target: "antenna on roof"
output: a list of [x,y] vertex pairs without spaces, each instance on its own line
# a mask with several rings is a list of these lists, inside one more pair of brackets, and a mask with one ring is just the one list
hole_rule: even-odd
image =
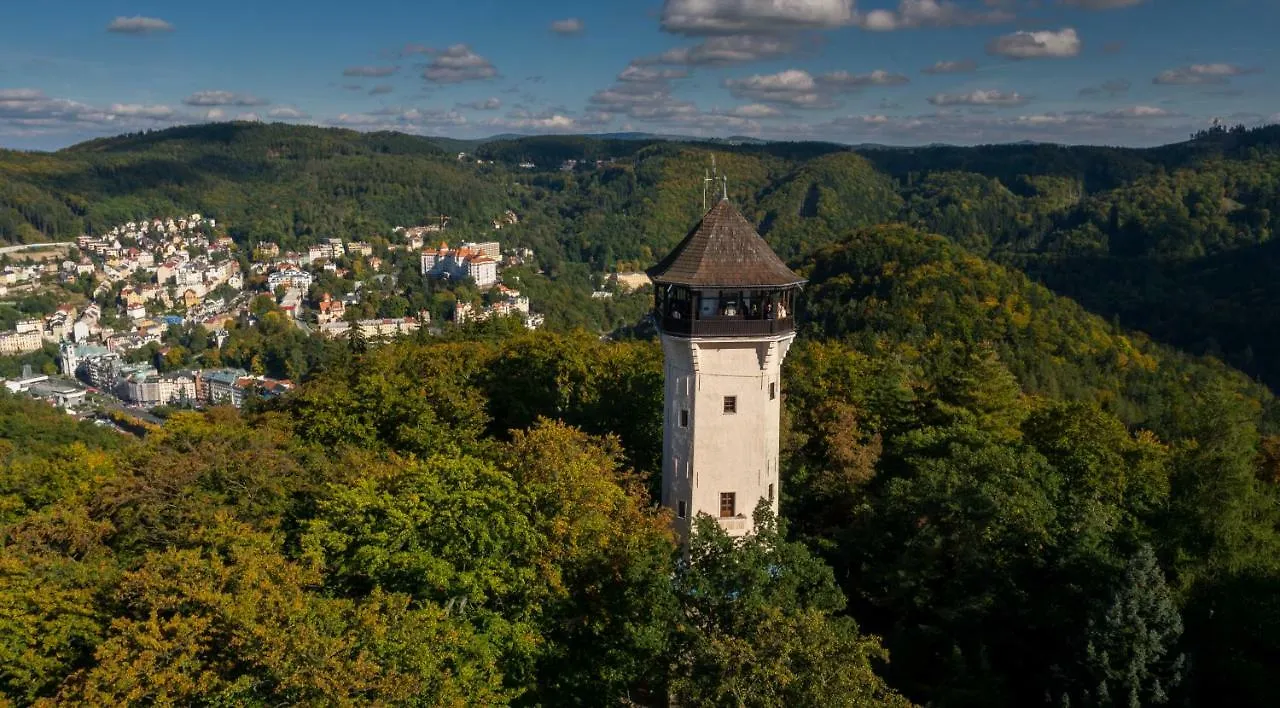
[[708,172],[703,169],[703,211],[707,211],[707,184],[717,181],[716,162],[716,155],[712,154],[712,169]]

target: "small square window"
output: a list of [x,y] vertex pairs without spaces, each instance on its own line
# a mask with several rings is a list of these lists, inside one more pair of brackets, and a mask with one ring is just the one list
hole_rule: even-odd
[[720,493],[720,518],[729,518],[736,515],[736,493]]
[[678,518],[686,518],[687,513],[685,501],[679,501],[677,507],[677,514]]
[[723,400],[723,412],[726,414],[733,414],[737,412],[737,400],[736,396],[725,396]]
[[680,427],[685,428],[689,427],[689,411],[686,409],[682,409],[680,412],[679,422],[680,420]]
[[776,399],[777,393],[777,383],[772,381],[769,385],[769,396],[770,400]]

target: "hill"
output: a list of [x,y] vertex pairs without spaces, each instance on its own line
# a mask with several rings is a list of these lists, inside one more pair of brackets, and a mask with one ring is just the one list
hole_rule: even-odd
[[790,525],[760,515],[753,540],[736,547],[707,519],[687,555],[677,550],[650,495],[660,469],[662,352],[654,341],[601,342],[595,335],[465,330],[448,339],[403,340],[358,354],[342,349],[295,392],[253,411],[180,412],[144,440],[111,439],[45,413],[38,447],[23,444],[32,405],[0,399],[0,569],[0,691],[12,702],[333,703],[660,704],[673,695],[686,705],[976,705],[1095,704],[1104,695],[1200,704],[1228,692],[1243,705],[1272,705],[1280,548],[1279,466],[1270,392],[1214,362],[1194,360],[1119,329],[1014,272],[938,237],[900,226],[871,226],[845,233],[800,262],[811,280],[807,316],[784,369],[782,512]]
[[1269,303],[1280,296],[1259,264],[1270,262],[1270,242],[1280,221],[1280,127],[1207,131],[1184,143],[1147,149],[1021,144],[972,147],[854,148],[824,143],[741,144],[678,142],[652,135],[505,137],[470,144],[468,151],[493,164],[456,161],[456,144],[443,151],[439,139],[282,125],[222,124],[189,127],[94,141],[51,154],[0,152],[0,240],[11,242],[63,239],[147,215],[199,212],[216,216],[244,245],[268,240],[292,249],[332,235],[365,238],[448,213],[461,235],[481,233],[506,208],[519,212],[523,224],[501,235],[511,245],[532,247],[545,264],[584,263],[596,271],[647,265],[676,242],[700,212],[704,176],[714,153],[735,200],[781,252],[793,260],[839,239],[850,227],[901,222],[949,238],[972,252],[1020,270],[1109,319],[1195,353],[1211,353],[1273,385],[1280,385],[1280,345],[1273,341]]

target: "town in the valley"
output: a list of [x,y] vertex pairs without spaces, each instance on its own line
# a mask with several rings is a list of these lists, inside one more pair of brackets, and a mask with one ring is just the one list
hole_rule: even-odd
[[[424,225],[397,228],[377,241],[326,238],[302,251],[286,251],[273,242],[259,242],[250,249],[237,245],[216,219],[196,214],[122,223],[102,233],[81,236],[73,243],[18,246],[0,250],[0,356],[17,363],[40,352],[57,352],[41,364],[12,367],[3,383],[10,392],[27,394],[81,415],[126,407],[139,411],[165,406],[242,405],[249,399],[275,397],[293,388],[292,377],[272,377],[263,371],[222,365],[217,353],[237,327],[252,327],[266,306],[308,336],[376,342],[501,317],[514,318],[531,330],[545,321],[525,294],[501,281],[504,268],[532,264],[533,252],[526,248],[504,249],[501,241],[454,239],[446,216]],[[398,297],[406,272],[437,288],[465,287],[483,297],[458,297],[443,317],[426,310],[407,312],[405,300],[372,315],[362,305],[374,290],[382,299]],[[210,354],[185,362],[174,339],[196,334]],[[509,210],[492,221],[494,231],[520,223],[516,213]]]

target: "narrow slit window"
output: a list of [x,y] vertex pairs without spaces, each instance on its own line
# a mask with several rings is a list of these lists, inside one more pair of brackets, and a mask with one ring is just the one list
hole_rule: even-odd
[[720,518],[726,518],[734,517],[736,514],[736,493],[720,493]]
[[735,414],[737,411],[737,396],[725,396],[723,400],[723,412],[726,414]]
[[689,411],[686,409],[682,409],[680,412],[679,420],[680,427],[685,428],[689,427]]
[[777,383],[772,381],[769,385],[769,396],[770,400],[776,399],[777,393]]
[[771,504],[774,500],[774,484],[768,484],[768,500]]
[[678,518],[686,518],[687,512],[686,505],[686,501],[679,501],[677,507],[677,514]]

